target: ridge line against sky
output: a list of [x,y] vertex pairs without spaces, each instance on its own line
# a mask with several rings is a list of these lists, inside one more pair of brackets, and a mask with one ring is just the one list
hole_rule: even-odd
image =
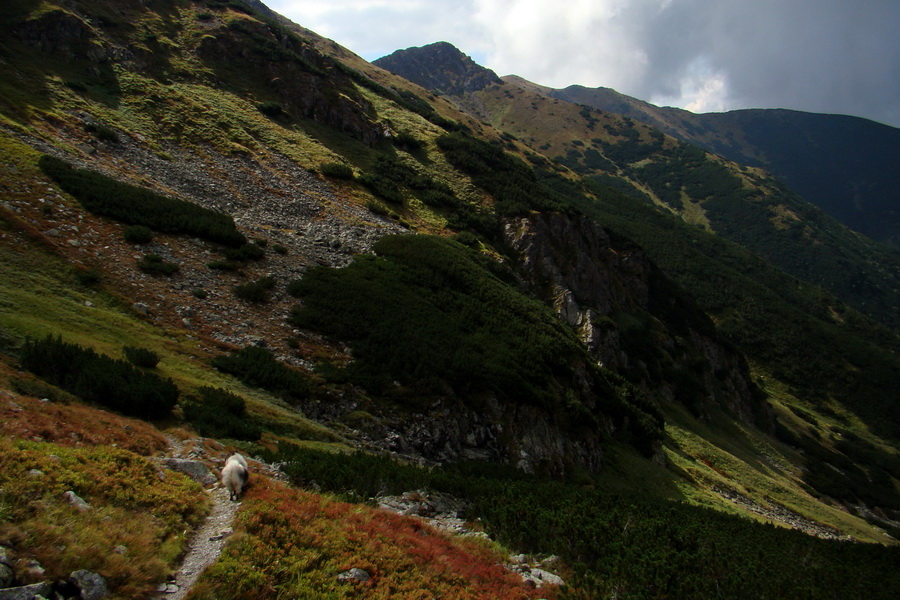
[[658,105],[675,106],[696,112],[716,112],[746,108],[779,108],[859,116],[900,128],[900,0],[652,0],[570,0],[564,3],[544,0],[262,0],[266,5],[298,24],[331,39],[370,61],[400,49],[446,40],[500,76],[513,74],[543,85],[560,88],[575,84],[609,88]]

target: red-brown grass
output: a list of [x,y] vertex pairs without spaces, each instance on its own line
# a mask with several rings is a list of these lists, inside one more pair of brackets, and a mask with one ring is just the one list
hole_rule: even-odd
[[[259,479],[245,496],[236,532],[217,563],[205,573],[189,599],[359,598],[376,599],[399,598],[409,599],[452,598],[460,600],[518,600],[553,597],[553,590],[536,590],[523,583],[520,577],[501,566],[504,556],[498,550],[478,540],[453,537],[439,532],[415,519],[360,505],[346,503],[291,488],[281,483]],[[337,574],[354,567],[365,569],[372,579],[364,583],[340,583]]]
[[50,442],[66,446],[113,445],[143,455],[158,454],[167,447],[166,438],[153,426],[143,421],[119,416],[105,411],[78,404],[64,404],[48,402],[25,396],[0,395],[0,433],[9,437]]

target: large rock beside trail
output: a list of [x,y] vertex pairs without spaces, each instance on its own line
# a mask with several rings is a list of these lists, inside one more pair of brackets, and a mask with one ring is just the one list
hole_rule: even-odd
[[47,582],[34,584],[12,588],[0,589],[0,600],[34,600],[35,597],[49,597],[53,590],[51,584]]
[[97,573],[86,570],[79,570],[71,573],[70,580],[80,591],[80,598],[83,600],[101,600],[109,595],[107,583],[105,579]]
[[198,461],[175,458],[168,458],[163,461],[163,465],[171,469],[182,473],[206,487],[213,485],[219,480],[206,465]]

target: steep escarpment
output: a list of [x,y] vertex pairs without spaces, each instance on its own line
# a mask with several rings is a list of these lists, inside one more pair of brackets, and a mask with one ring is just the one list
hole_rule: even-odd
[[621,373],[656,395],[680,402],[701,416],[713,405],[725,408],[744,422],[770,427],[772,416],[751,381],[748,367],[742,355],[719,339],[711,322],[677,286],[668,280],[637,245],[625,239],[611,237],[599,224],[585,217],[535,213],[506,221],[504,231],[507,241],[517,254],[520,271],[531,287],[575,329],[588,349],[602,365]]

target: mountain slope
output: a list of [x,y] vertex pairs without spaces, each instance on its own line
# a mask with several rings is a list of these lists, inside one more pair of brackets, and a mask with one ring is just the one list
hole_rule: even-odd
[[695,114],[680,109],[657,107],[626,96],[607,88],[590,89],[579,86],[571,86],[564,89],[548,91],[551,96],[629,117],[648,124],[668,134],[739,163],[764,168],[800,194],[806,201],[814,204],[849,227],[875,240],[896,245],[900,234],[900,219],[896,210],[900,178],[895,167],[900,157],[900,130],[864,119],[849,116],[816,114],[785,110],[740,110],[723,113]]
[[[894,329],[898,324],[898,291],[900,287],[900,261],[896,252],[855,234],[814,206],[806,202],[762,171],[734,164],[662,135],[659,131],[607,112],[598,112],[586,105],[561,101],[555,91],[509,76],[503,85],[493,85],[471,93],[486,110],[491,123],[528,144],[532,149],[569,167],[576,172],[634,196],[649,199],[691,223],[698,224],[740,244],[797,277],[828,290],[851,305]],[[443,53],[435,54],[427,47],[418,50],[408,49],[394,59],[378,59],[384,64],[396,64],[401,58],[407,60],[415,52],[437,61],[462,59]],[[865,148],[869,155],[890,163],[890,153],[884,153],[881,137]],[[443,73],[462,73],[439,62],[433,67]],[[783,152],[792,156],[804,155],[795,139],[796,146]],[[817,138],[810,147],[823,146]],[[844,163],[849,170],[854,163],[852,159]],[[835,167],[827,170],[833,174],[841,170]],[[457,89],[464,89],[464,83],[456,82]],[[639,106],[646,114],[652,107]]]
[[[82,411],[164,414],[149,427],[180,436],[202,435],[282,467],[290,486],[259,481],[238,511],[239,527],[192,597],[256,597],[316,593],[327,597],[432,595],[498,597],[497,552],[457,552],[461,546],[365,507],[332,502],[317,492],[326,489],[354,502],[426,488],[459,497],[467,520],[518,551],[556,556],[576,595],[707,596],[719,589],[730,595],[814,596],[823,588],[876,598],[894,585],[889,572],[897,507],[897,451],[879,435],[889,431],[893,359],[889,335],[827,294],[809,290],[746,252],[537,154],[524,143],[460,111],[458,107],[273,14],[256,2],[205,0],[17,2],[4,4],[0,45],[0,261],[0,379],[5,409],[69,406],[66,430],[41,432],[42,420],[3,433],[13,448],[34,448],[33,436],[91,446],[105,441],[75,419]],[[0,542],[32,557],[31,531],[15,531],[0,520]],[[753,347],[766,321],[790,340],[768,355]],[[366,585],[340,583],[337,576],[360,560],[373,578]],[[766,581],[725,576],[737,567],[773,574]],[[30,510],[45,499],[29,496],[27,505],[3,497],[2,509]],[[56,472],[53,446],[38,446],[41,465]],[[122,557],[107,539],[92,554]],[[183,549],[183,538],[168,544],[166,565]],[[538,594],[510,581],[509,598]],[[54,573],[69,568],[53,548]],[[25,465],[21,484],[39,493]],[[813,325],[816,343],[806,347],[806,325]],[[797,578],[803,560],[820,566]],[[477,579],[484,592],[465,591]]]

